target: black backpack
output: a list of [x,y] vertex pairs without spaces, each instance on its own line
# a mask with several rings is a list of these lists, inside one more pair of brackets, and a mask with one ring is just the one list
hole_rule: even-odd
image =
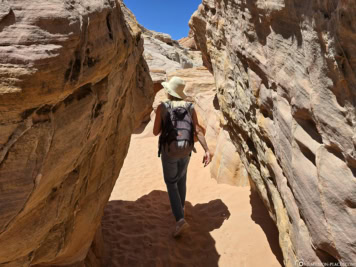
[[[185,106],[172,107],[170,101],[162,103],[165,105],[167,112],[163,119],[162,132],[159,138],[159,146],[158,157],[160,157],[162,145],[166,153],[170,156],[177,158],[181,158],[190,155],[194,147],[194,135],[195,131],[191,111],[192,103],[187,102]],[[187,142],[178,142],[184,140]]]

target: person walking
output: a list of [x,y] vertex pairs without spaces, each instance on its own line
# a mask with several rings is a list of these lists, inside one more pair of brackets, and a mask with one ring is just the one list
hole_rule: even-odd
[[194,104],[190,102],[184,101],[187,97],[183,91],[185,87],[185,81],[179,77],[172,77],[169,82],[163,82],[162,85],[167,95],[168,100],[161,103],[156,110],[156,115],[154,123],[153,134],[156,136],[160,134],[158,150],[158,155],[161,159],[162,163],[164,180],[167,188],[172,211],[176,221],[176,225],[173,234],[174,238],[180,236],[189,226],[184,217],[184,212],[186,193],[186,188],[187,170],[192,151],[196,152],[194,145],[194,139],[198,140],[205,151],[203,159],[204,168],[211,162],[212,156],[205,139],[203,129],[199,124],[197,115],[194,109]]

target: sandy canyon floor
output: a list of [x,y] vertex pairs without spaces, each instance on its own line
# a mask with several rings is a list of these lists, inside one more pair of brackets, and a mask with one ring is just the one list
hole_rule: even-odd
[[175,221],[171,211],[162,172],[161,160],[157,155],[157,147],[158,137],[154,137],[151,133],[152,126],[149,124],[143,133],[133,135],[127,157],[108,204],[106,208],[102,223],[104,241],[107,250],[108,266],[142,267],[159,266],[165,267],[178,266],[198,266],[211,267],[215,266],[230,267],[272,267],[283,266],[283,261],[278,242],[278,233],[276,228],[258,196],[247,187],[235,187],[218,183],[210,175],[209,166],[204,168],[202,163],[203,151],[200,144],[196,143],[197,153],[193,153],[188,167],[187,184],[187,191],[186,218],[191,227],[187,233],[178,239],[172,237]]

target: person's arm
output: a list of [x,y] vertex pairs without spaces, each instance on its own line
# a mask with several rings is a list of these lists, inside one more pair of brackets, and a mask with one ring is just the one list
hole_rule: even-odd
[[212,156],[211,152],[210,152],[206,141],[204,136],[204,132],[198,121],[198,118],[196,113],[194,109],[193,110],[192,115],[195,132],[196,135],[198,140],[202,146],[205,151],[205,154],[203,159],[204,167],[208,165],[211,162]]
[[156,136],[160,134],[161,130],[161,116],[162,104],[160,104],[157,108],[156,110],[155,121],[154,120],[153,134]]

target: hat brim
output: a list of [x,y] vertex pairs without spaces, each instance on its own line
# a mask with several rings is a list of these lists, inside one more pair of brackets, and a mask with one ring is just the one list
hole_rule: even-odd
[[180,94],[178,94],[174,91],[170,89],[167,82],[162,82],[161,84],[164,88],[166,92],[172,96],[183,100],[183,99],[187,98],[187,95],[183,94],[185,93],[183,92]]

